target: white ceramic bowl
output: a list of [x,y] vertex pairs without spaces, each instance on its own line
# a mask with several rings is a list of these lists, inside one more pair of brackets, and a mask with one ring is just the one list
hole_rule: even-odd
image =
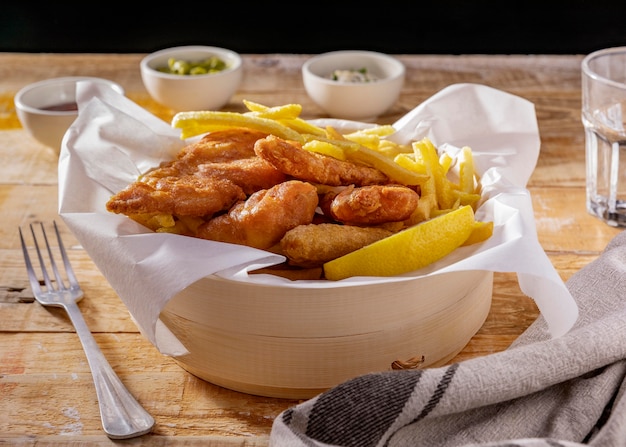
[[[303,83],[308,94],[314,102],[333,118],[363,121],[371,121],[388,110],[397,100],[404,84],[405,72],[405,66],[398,59],[386,54],[369,51],[334,51],[317,55],[306,61],[302,68]],[[376,76],[379,80],[367,82],[346,82],[333,80],[329,76],[336,70],[359,70],[364,68],[370,73]]]
[[[243,76],[243,68],[241,56],[235,52],[223,48],[208,46],[181,46],[161,50],[150,54],[143,58],[140,63],[141,76],[145,87],[154,100],[175,111],[214,110],[219,109],[228,103],[230,99],[240,86]],[[191,62],[200,61],[215,55],[227,64],[227,68],[218,72],[200,75],[187,75],[166,73],[158,71],[158,67],[167,67],[169,58]]]
[[124,94],[124,89],[118,84],[112,81],[100,78],[83,76],[63,77],[47,79],[27,85],[18,91],[14,99],[17,115],[24,129],[34,138],[41,143],[51,148],[58,154],[60,150],[63,136],[78,115],[76,104],[76,85],[78,81],[87,80],[109,86],[120,94]]

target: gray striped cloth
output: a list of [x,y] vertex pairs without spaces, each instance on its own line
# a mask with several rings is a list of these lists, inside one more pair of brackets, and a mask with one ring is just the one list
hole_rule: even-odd
[[502,447],[525,446],[541,447],[572,446],[626,447],[626,232],[622,232],[612,240],[600,257],[572,276],[566,284],[579,306],[581,316],[572,330],[560,338],[551,338],[544,320],[541,316],[505,351],[443,367],[373,373],[350,380],[283,412],[275,419],[270,436],[270,446],[415,447],[425,446]]

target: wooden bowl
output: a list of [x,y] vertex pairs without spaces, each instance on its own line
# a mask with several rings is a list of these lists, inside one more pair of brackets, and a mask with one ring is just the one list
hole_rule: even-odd
[[429,276],[403,282],[344,286],[300,288],[269,286],[227,280],[214,276],[202,279],[181,292],[167,303],[160,318],[188,349],[189,354],[174,359],[180,366],[197,377],[232,390],[263,396],[296,399],[307,399],[344,381],[362,374],[401,368],[417,368],[443,365],[460,352],[485,321],[491,305],[493,272],[467,271]]

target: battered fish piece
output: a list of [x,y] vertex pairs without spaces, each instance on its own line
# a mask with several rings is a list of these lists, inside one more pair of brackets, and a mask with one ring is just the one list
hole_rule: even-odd
[[308,151],[302,148],[300,143],[282,139],[273,135],[257,140],[253,148],[258,156],[266,160],[277,169],[286,174],[301,180],[333,186],[385,184],[389,182],[388,177],[378,169],[345,161]]
[[254,143],[259,139],[264,138],[268,134],[246,128],[231,128],[223,130],[211,132],[197,142],[189,144],[181,149],[175,160],[163,163],[158,167],[143,175],[144,180],[150,178],[157,178],[181,176],[194,174],[200,165],[211,163],[226,163],[234,161],[255,158]]
[[328,223],[301,225],[286,232],[280,243],[281,252],[288,258],[290,265],[308,268],[313,268],[363,247],[395,233],[386,229],[371,227],[365,227]]
[[410,217],[417,207],[419,199],[419,194],[411,188],[401,185],[372,185],[359,187],[350,186],[335,195],[328,207],[331,217],[340,222],[352,225],[372,226],[390,222],[404,221]]
[[249,158],[255,156],[254,145],[257,140],[264,138],[269,134],[247,128],[230,128],[223,130],[210,132],[197,142],[182,148],[177,158],[177,163],[179,171],[183,172],[184,165],[189,168],[189,172],[193,172],[198,165],[206,163],[221,163],[241,159]]
[[317,189],[311,184],[296,180],[291,180],[279,184],[269,189],[255,192],[244,202],[238,203],[231,208],[228,213],[216,217],[201,225],[197,231],[197,237],[217,241],[245,245],[261,249],[268,249],[278,243],[287,231],[299,225],[308,224],[312,222],[318,203]]
[[288,178],[285,174],[276,169],[270,164],[256,155],[252,157],[227,162],[220,162],[201,164],[198,167],[197,175],[201,177],[211,177],[226,178],[242,188],[248,196],[258,190],[271,188],[271,187],[287,180]]
[[218,212],[229,208],[238,201],[246,199],[246,195],[241,187],[226,179],[221,179],[216,177],[200,178],[192,176],[166,177],[146,182],[139,181],[133,183],[112,197],[106,204],[106,210],[115,213],[129,215],[162,213],[183,216],[210,216]]

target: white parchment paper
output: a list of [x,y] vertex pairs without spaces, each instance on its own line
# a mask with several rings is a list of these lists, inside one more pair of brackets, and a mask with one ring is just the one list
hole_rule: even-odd
[[[59,162],[59,213],[127,307],[142,333],[164,354],[174,356],[186,354],[185,348],[159,319],[159,314],[170,299],[189,285],[208,275],[281,287],[336,288],[339,295],[343,287],[363,287],[378,282],[419,281],[420,276],[463,270],[480,270],[517,273],[521,290],[535,300],[554,338],[563,335],[572,327],[578,316],[578,308],[538,241],[530,195],[526,185],[535,167],[539,153],[540,141],[534,105],[525,99],[483,85],[471,84],[451,85],[428,99],[394,124],[398,132],[393,138],[404,143],[428,136],[439,149],[454,153],[464,146],[471,146],[477,171],[481,174],[485,200],[476,213],[477,219],[494,221],[494,235],[484,243],[460,248],[439,262],[412,274],[389,278],[351,278],[340,281],[291,281],[271,275],[247,275],[250,270],[283,262],[283,257],[258,249],[169,234],[154,233],[125,216],[108,213],[104,207],[110,196],[134,181],[139,174],[173,157],[185,143],[179,139],[179,131],[123,96],[100,88],[90,82],[81,82],[77,89],[79,116],[64,137]],[[369,125],[339,120],[319,120],[317,124],[332,124],[340,130]]]

